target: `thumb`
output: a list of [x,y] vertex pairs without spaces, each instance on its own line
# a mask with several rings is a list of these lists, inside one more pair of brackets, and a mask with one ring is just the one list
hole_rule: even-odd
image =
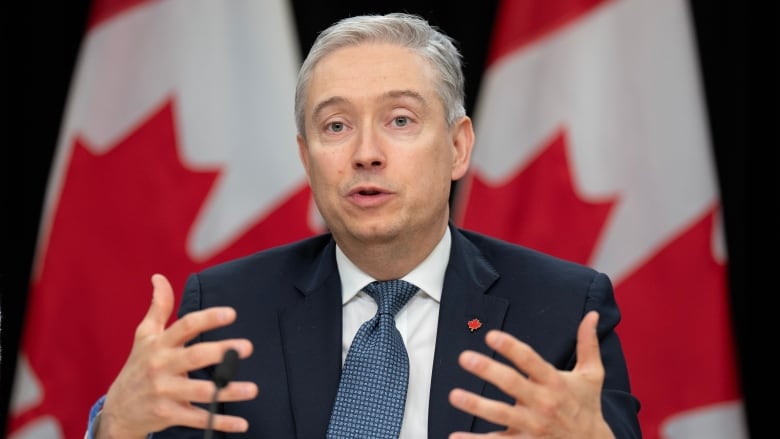
[[151,278],[153,289],[152,301],[143,320],[139,325],[137,331],[138,336],[148,335],[160,333],[164,330],[173,310],[174,298],[173,290],[171,284],[165,276],[161,274],[153,274]]
[[575,368],[583,372],[593,372],[603,375],[603,364],[601,360],[597,331],[597,327],[599,316],[597,311],[590,311],[585,316],[581,322],[578,329],[577,340],[577,363]]

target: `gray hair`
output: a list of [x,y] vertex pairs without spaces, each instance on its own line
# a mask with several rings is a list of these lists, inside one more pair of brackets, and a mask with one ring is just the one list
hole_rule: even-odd
[[436,68],[439,74],[437,90],[446,114],[446,120],[449,126],[466,114],[464,105],[465,93],[461,54],[455,45],[455,41],[419,16],[405,13],[391,13],[384,15],[365,15],[346,18],[337,22],[319,34],[302,65],[298,74],[295,96],[295,119],[298,133],[305,137],[305,125],[304,104],[313,69],[324,57],[341,48],[358,45],[368,42],[375,42],[396,44],[414,51]]

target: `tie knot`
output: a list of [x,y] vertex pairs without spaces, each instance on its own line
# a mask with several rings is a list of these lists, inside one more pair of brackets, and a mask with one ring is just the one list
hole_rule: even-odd
[[385,281],[375,281],[367,285],[364,289],[378,304],[378,313],[385,313],[394,316],[408,301],[418,290],[416,286],[400,279]]

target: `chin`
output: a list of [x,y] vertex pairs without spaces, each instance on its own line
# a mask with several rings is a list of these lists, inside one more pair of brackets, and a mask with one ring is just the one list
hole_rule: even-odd
[[400,231],[398,227],[384,222],[369,222],[367,221],[356,224],[351,227],[348,227],[348,233],[361,241],[369,243],[380,243],[389,241],[394,239],[399,235]]

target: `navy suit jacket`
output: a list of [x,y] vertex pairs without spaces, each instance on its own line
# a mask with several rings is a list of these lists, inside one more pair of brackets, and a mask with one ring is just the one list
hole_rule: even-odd
[[[606,376],[601,398],[605,418],[618,438],[639,438],[638,401],[630,392],[629,379],[620,342],[614,328],[621,319],[609,278],[593,269],[449,225],[452,231],[451,253],[445,276],[441,301],[430,394],[428,439],[441,439],[456,431],[488,432],[502,428],[452,407],[447,400],[451,388],[460,387],[494,399],[513,402],[496,387],[464,371],[457,363],[457,356],[467,348],[502,359],[484,344],[484,334],[491,329],[502,329],[529,344],[548,361],[561,370],[574,368],[577,327],[587,311],[596,310],[600,313],[598,332]],[[341,365],[342,323],[341,283],[335,257],[335,242],[329,233],[257,253],[206,269],[188,278],[178,315],[213,306],[228,305],[237,309],[237,321],[230,326],[204,333],[192,342],[247,337],[254,343],[254,355],[240,362],[234,379],[257,382],[260,395],[252,401],[219,404],[219,411],[244,417],[249,421],[249,432],[225,437],[324,439],[339,381]],[[154,434],[154,438],[202,438],[203,432],[180,427]],[[484,326],[472,333],[466,322],[477,317]],[[211,369],[191,373],[196,377],[211,379]]]

